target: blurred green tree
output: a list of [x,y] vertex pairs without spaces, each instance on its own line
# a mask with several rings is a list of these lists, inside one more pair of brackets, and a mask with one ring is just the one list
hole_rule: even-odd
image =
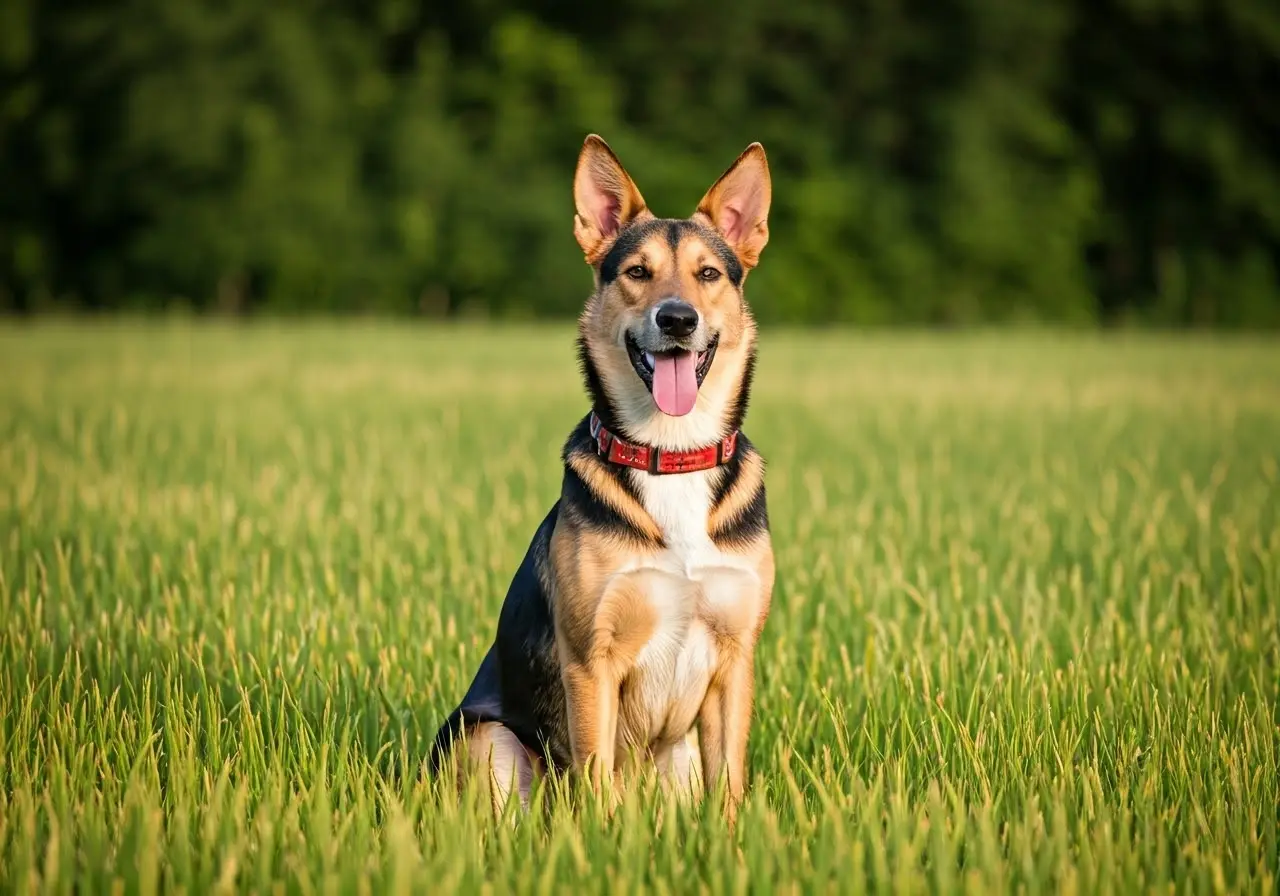
[[1280,6],[1268,0],[1051,0],[1035,5],[1006,0],[861,0],[857,3],[635,0],[586,7],[555,0],[424,5],[400,0],[287,0],[265,5],[244,0],[71,0],[58,4],[11,0],[0,6],[0,309],[188,307],[238,312],[370,311],[435,315],[567,316],[579,308],[590,282],[571,235],[570,176],[583,135],[598,131],[617,149],[658,214],[685,215],[717,174],[753,139],[766,144],[776,180],[773,238],[751,292],[760,317],[775,321],[945,324],[1026,319],[1074,322],[1121,320],[1245,327],[1280,325]]

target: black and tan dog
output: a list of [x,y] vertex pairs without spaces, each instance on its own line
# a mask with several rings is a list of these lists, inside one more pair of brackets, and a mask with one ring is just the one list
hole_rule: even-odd
[[743,795],[747,744],[753,705],[753,652],[770,607],[774,575],[761,457],[740,431],[754,369],[756,327],[743,296],[743,284],[767,241],[771,184],[764,150],[753,143],[714,184],[688,219],[657,219],[608,145],[592,134],[581,149],[574,183],[575,235],[595,273],[595,289],[579,321],[579,354],[592,406],[563,446],[564,474],[561,496],[538,528],[505,598],[493,643],[463,700],[441,727],[431,754],[435,770],[456,740],[466,743],[464,770],[485,770],[495,800],[505,801],[514,787],[523,803],[544,764],[590,774],[595,787],[613,783],[630,760],[652,761],[664,780],[701,789],[719,781],[726,786],[730,819]]

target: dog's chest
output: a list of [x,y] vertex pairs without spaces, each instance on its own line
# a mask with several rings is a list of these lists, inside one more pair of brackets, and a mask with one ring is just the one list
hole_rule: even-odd
[[711,539],[708,529],[712,498],[710,470],[675,475],[642,477],[638,488],[643,505],[662,531],[665,547],[659,559],[662,568],[676,574],[691,576],[696,569],[723,565],[724,556]]
[[619,736],[633,744],[659,744],[677,741],[691,728],[719,659],[718,636],[725,631],[725,619],[736,616],[735,605],[749,598],[754,574],[739,557],[720,551],[707,532],[712,500],[711,481],[706,472],[670,476],[648,477],[638,484],[642,502],[662,531],[665,549],[642,564],[685,582],[685,587],[653,588],[649,597],[656,621],[652,636],[639,654],[624,689]]

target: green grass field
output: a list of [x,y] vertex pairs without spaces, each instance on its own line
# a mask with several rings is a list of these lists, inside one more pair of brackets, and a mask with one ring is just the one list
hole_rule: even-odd
[[609,821],[562,793],[547,793],[532,816],[492,823],[474,798],[456,801],[421,773],[427,744],[488,646],[506,585],[559,486],[559,445],[584,408],[568,328],[494,330],[328,324],[256,326],[62,325],[0,328],[0,882],[3,892],[570,892],[919,891],[1121,893],[1157,891],[1276,893],[1280,790],[1280,345],[1257,340],[990,333],[944,336],[763,333],[757,391],[746,429],[765,454],[779,583],[759,653],[748,803],[733,833],[709,807],[669,805],[646,784]]

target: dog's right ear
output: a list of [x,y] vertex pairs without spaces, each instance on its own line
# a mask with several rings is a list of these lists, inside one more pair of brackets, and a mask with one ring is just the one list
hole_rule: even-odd
[[592,265],[599,263],[622,229],[646,210],[645,201],[632,180],[606,142],[594,133],[586,138],[579,156],[574,182],[575,217],[574,234],[586,257],[587,262]]
[[699,203],[695,215],[703,216],[719,230],[745,267],[750,270],[758,263],[760,254],[768,240],[767,218],[771,202],[771,179],[763,147],[757,142],[748,146],[729,169],[724,172]]

